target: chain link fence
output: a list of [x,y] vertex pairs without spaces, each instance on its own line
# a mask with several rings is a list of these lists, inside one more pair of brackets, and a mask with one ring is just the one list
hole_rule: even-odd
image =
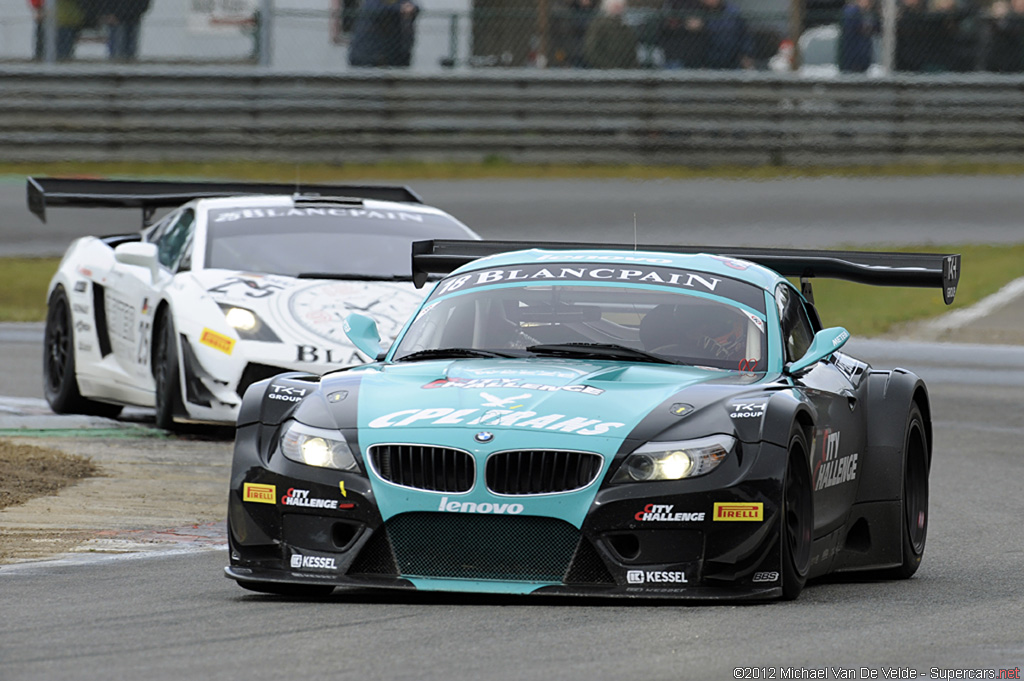
[[0,14],[0,61],[259,65],[283,71],[341,72],[360,67],[390,67],[430,73],[450,68],[709,69],[793,71],[820,78],[847,72],[876,76],[891,73],[1024,72],[1024,0],[3,0],[6,9]]

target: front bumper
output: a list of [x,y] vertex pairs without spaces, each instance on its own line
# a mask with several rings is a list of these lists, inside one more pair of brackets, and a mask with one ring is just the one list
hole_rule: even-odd
[[[769,599],[781,596],[781,556],[779,543],[781,482],[776,461],[786,452],[770,444],[755,445],[733,483],[723,488],[709,476],[682,484],[660,482],[606,487],[598,491],[580,528],[556,517],[486,513],[451,513],[417,510],[382,519],[369,480],[364,476],[304,466],[278,456],[266,462],[255,459],[260,433],[270,434],[266,426],[253,425],[239,428],[229,505],[230,564],[225,575],[239,581],[492,593],[702,599]],[[734,512],[736,508],[756,509],[746,519]]]

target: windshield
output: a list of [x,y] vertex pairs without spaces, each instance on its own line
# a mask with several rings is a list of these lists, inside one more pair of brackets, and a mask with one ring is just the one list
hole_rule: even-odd
[[728,298],[633,285],[571,284],[509,285],[445,292],[446,278],[440,284],[398,344],[393,360],[465,356],[467,350],[521,357],[549,356],[626,361],[661,361],[732,370],[765,371],[766,348],[763,292],[757,309]]
[[290,276],[314,275],[374,279],[411,278],[410,250],[412,241],[436,238],[473,238],[462,225],[443,215],[397,210],[370,210],[360,207],[280,206],[210,210],[208,218],[208,233],[205,268],[249,271]]

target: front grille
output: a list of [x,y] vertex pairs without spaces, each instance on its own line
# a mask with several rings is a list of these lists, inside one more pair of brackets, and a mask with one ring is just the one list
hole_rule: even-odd
[[454,493],[469,491],[473,486],[475,475],[475,464],[472,455],[462,450],[418,445],[385,444],[371,446],[368,451],[373,468],[381,478],[400,486],[431,491]]
[[436,578],[563,582],[581,538],[578,530],[566,522],[551,518],[472,514],[408,513],[391,518],[385,525],[400,575]]
[[566,492],[583,488],[592,483],[600,473],[603,459],[597,454],[582,452],[547,450],[523,450],[502,452],[493,455],[488,459],[485,471],[487,488],[495,493],[505,495],[530,495]]

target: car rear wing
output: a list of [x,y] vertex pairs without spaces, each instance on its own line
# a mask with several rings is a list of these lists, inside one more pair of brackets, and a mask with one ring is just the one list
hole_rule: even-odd
[[574,242],[542,242],[430,240],[414,242],[412,246],[412,262],[413,282],[420,288],[430,275],[447,273],[478,258],[510,251],[533,249],[564,250],[636,250],[688,254],[704,253],[754,262],[787,277],[800,277],[805,297],[812,299],[809,279],[819,277],[838,279],[883,286],[932,287],[942,288],[945,304],[951,304],[955,296],[960,274],[960,254],[948,254],[784,249],[769,248],[578,243]]
[[197,198],[211,198],[227,196],[281,194],[306,198],[346,198],[369,199],[422,204],[422,199],[407,186],[290,184],[249,182],[135,181],[29,177],[27,181],[27,199],[29,210],[45,223],[47,207],[140,208],[143,212],[143,226],[147,225],[156,209],[177,206]]

